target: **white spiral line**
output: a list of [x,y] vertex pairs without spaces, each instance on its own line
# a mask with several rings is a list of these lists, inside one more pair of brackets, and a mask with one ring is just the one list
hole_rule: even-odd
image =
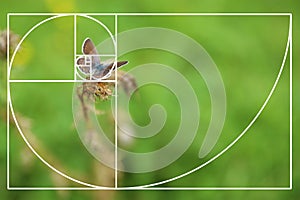
[[128,187],[124,187],[124,188],[129,189],[144,188],[151,187],[163,184],[179,179],[192,173],[204,167],[214,161],[228,150],[236,143],[240,140],[254,123],[260,115],[262,111],[263,111],[269,100],[273,94],[274,90],[275,90],[281,76],[286,60],[291,41],[291,25],[289,25],[289,33],[284,56],[279,72],[272,88],[270,92],[262,106],[258,112],[249,124],[234,141],[232,141],[229,145],[216,155],[206,162],[195,168],[185,173],[167,180],[162,181],[155,183],[139,186]]

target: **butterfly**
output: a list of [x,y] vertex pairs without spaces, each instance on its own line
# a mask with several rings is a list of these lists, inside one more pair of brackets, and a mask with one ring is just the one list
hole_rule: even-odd
[[89,76],[90,80],[106,79],[110,77],[112,73],[115,69],[125,65],[128,64],[128,61],[118,61],[116,62],[112,61],[100,62],[100,57],[96,48],[94,44],[90,38],[86,38],[82,46],[82,53],[85,55],[80,57],[76,60],[77,66],[81,72],[85,75]]

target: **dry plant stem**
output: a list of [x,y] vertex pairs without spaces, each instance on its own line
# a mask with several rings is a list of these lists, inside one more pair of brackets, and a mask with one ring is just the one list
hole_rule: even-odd
[[88,114],[89,106],[87,105],[92,105],[97,99],[97,98],[101,100],[108,100],[109,97],[112,96],[112,89],[111,89],[114,85],[113,83],[101,82],[83,82],[82,85],[77,88],[77,92],[78,98],[79,98],[83,109],[83,113],[86,120],[88,120]]
[[[95,112],[94,104],[98,99],[103,101],[108,99],[113,94],[112,90],[114,87],[114,83],[102,82],[83,82],[77,89],[77,95],[80,101],[84,118],[84,123],[86,124],[86,128],[84,137],[87,143],[93,150],[96,153],[106,157],[106,160],[113,159],[115,155],[114,156],[114,151],[109,150],[105,146],[101,144],[102,142],[92,124],[91,120],[89,116]],[[95,161],[94,167],[94,174],[95,182],[100,183],[105,186],[113,186],[115,177],[114,170],[100,163]],[[124,90],[127,95],[130,95],[130,92],[136,89],[137,85],[135,79],[129,74],[125,72],[118,70],[118,83]],[[95,193],[95,199],[103,198],[108,199],[114,199],[114,191],[100,191]],[[114,72],[111,77],[107,78],[110,80],[115,80]],[[119,173],[118,179],[120,180],[123,174]],[[112,125],[114,124],[114,120],[112,120]],[[121,166],[121,162],[117,165]],[[89,80],[89,77],[86,78]]]
[[[32,146],[36,149],[39,149],[39,154],[43,155],[47,155],[47,160],[51,160],[52,166],[54,162],[56,168],[60,170],[61,171],[65,171],[67,170],[63,169],[62,164],[48,151],[39,144],[42,144],[37,137],[36,138],[33,132],[32,134],[32,129],[31,120],[28,118],[20,114],[21,113],[16,113],[16,116],[24,133],[26,133],[26,137],[30,142]],[[22,165],[25,170],[30,171],[34,164],[37,160],[36,158],[26,145],[21,151],[21,158],[20,158]],[[59,187],[68,186],[72,185],[72,182],[71,182],[65,178],[53,171],[50,171],[50,177],[52,181],[54,186]],[[69,195],[69,191],[60,192],[62,191],[57,191],[58,196],[62,199]],[[9,119],[12,121],[13,123],[13,119]]]
[[[83,86],[79,87],[77,89],[77,95],[81,103],[82,108],[84,117],[87,122],[88,120],[87,109],[88,109],[84,101],[84,97]],[[80,91],[81,90],[83,91]]]
[[[7,55],[7,45],[8,47],[7,40],[7,30],[2,30],[4,31],[0,31],[0,57],[6,59]],[[9,30],[9,45],[10,53],[15,49],[20,39],[19,35],[15,34],[13,31]]]
[[[114,182],[114,170],[96,161],[93,164],[93,171],[94,177],[97,182],[101,182],[104,185],[109,185]],[[115,191],[107,191],[103,190],[105,191],[98,191],[93,194],[94,199],[96,200],[101,199],[105,199],[110,200],[115,199]]]
[[[128,73],[124,72],[126,71],[118,70],[117,73],[117,79],[118,83],[124,90],[127,95],[129,95],[131,91],[136,90],[137,86],[136,81],[134,77]],[[113,73],[109,80],[115,80],[115,74]]]
[[[87,145],[97,154],[101,154],[101,156],[105,156],[107,160],[114,158],[114,151],[112,151],[102,144],[101,138],[99,136],[93,125],[93,120],[91,119],[91,115],[94,115],[96,111],[95,112],[94,104],[98,98],[103,101],[108,99],[112,94],[111,88],[113,85],[112,83],[94,82],[83,82],[77,89],[77,95],[80,101],[82,110],[84,123],[86,128],[84,134],[84,138]],[[114,186],[114,170],[106,166],[99,162],[94,163],[93,177],[94,181],[104,186]],[[101,193],[105,194],[106,200],[112,193],[108,197],[103,190]]]

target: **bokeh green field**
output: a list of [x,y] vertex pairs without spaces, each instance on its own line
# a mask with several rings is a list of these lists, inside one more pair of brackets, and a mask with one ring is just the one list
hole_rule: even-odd
[[[246,128],[265,101],[275,81],[281,65],[288,38],[289,18],[285,16],[180,16],[175,17],[161,16],[119,16],[118,32],[144,27],[159,27],[172,29],[188,35],[204,47],[217,65],[225,85],[227,106],[226,118],[223,131],[215,147],[205,158],[199,159],[197,155],[210,122],[211,112],[211,105],[209,93],[203,79],[187,61],[169,52],[152,49],[145,49],[122,55],[121,59],[131,61],[123,70],[128,71],[139,65],[147,63],[159,63],[171,66],[188,79],[198,98],[200,113],[200,125],[195,139],[184,155],[167,167],[153,172],[139,174],[129,173],[120,173],[119,186],[132,186],[152,183],[168,179],[188,171],[206,162],[225,148]],[[1,0],[0,29],[6,29],[6,14],[18,12],[181,12],[293,12],[293,83],[294,101],[293,120],[294,124],[293,151],[293,189],[285,191],[222,191],[218,190],[206,191],[20,191],[6,190],[6,73],[6,58],[0,60],[1,73],[0,168],[0,199],[155,199],[225,199],[298,199],[300,195],[300,186],[299,161],[297,157],[299,136],[297,136],[299,115],[299,97],[298,93],[299,67],[299,39],[300,3],[291,1],[272,1],[226,2],[194,1],[185,4],[172,2],[121,2],[100,1],[84,2],[72,0],[63,2],[46,0],[37,2],[29,1],[25,5],[15,1]],[[187,176],[159,187],[290,187],[289,88],[289,60],[286,61],[281,77],[271,99],[255,123],[237,143],[218,159],[201,169]],[[112,186],[113,182],[111,172],[99,164],[82,145],[75,128],[72,112],[72,103],[73,83],[11,83],[10,88],[15,113],[34,148],[50,163],[66,174],[94,184],[102,183],[106,186]],[[73,17],[69,16],[50,22],[31,34],[16,57],[11,74],[11,79],[73,79]],[[134,139],[130,145],[120,143],[122,148],[136,152],[149,152],[165,146],[174,136],[180,121],[179,103],[171,92],[165,88],[155,84],[141,87],[132,97],[130,112],[135,122],[143,127],[151,122],[147,112],[153,104],[162,104],[168,115],[164,128],[154,137],[147,139]],[[19,134],[13,122],[10,122],[10,187],[77,187],[81,186],[56,174],[31,153]],[[108,38],[107,33],[99,34],[86,19],[80,18],[78,22],[77,43],[77,53],[80,53],[81,44],[85,37],[91,37],[97,44]],[[12,16],[10,29],[21,37],[36,23],[46,18],[45,16],[32,16],[26,17]],[[109,111],[111,100],[97,103],[97,109],[106,111],[105,115],[100,115],[98,119],[113,143],[114,122]],[[114,16],[102,16],[98,17],[113,33],[114,29]],[[108,48],[103,53],[110,53]]]

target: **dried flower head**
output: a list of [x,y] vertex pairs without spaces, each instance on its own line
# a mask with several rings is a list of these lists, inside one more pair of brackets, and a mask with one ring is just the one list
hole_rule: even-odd
[[[4,31],[0,31],[0,57],[2,58],[6,58],[7,56],[7,30],[2,30]],[[10,53],[15,49],[20,39],[20,37],[16,34],[9,30],[9,47]]]
[[82,86],[82,95],[86,95],[89,99],[96,100],[96,98],[99,98],[101,100],[108,100],[109,97],[112,96],[112,88],[113,84],[112,83],[102,82],[84,82]]
[[111,83],[103,82],[98,82],[96,86],[95,96],[100,98],[102,100],[106,100],[112,95],[112,91],[111,87],[112,87]]

